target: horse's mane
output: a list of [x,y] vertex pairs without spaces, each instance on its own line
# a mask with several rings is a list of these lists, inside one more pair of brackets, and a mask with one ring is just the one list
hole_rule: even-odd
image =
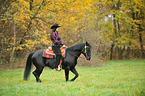
[[77,44],[73,46],[67,48],[67,50],[72,51],[80,51],[85,45],[85,43],[79,43],[81,44]]

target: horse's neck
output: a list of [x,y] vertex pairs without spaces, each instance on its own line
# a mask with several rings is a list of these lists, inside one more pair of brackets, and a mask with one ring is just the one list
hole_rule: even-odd
[[70,50],[67,51],[74,56],[76,58],[78,58],[81,54],[82,49],[83,51],[84,45],[83,43],[77,46],[74,46],[74,48]]
[[68,48],[69,51],[78,51],[83,49],[85,45],[84,43],[79,43],[81,44],[78,44]]
[[74,51],[75,57],[77,57],[77,58],[81,55],[81,51]]

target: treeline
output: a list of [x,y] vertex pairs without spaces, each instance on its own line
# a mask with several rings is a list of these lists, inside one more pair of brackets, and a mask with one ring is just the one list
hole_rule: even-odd
[[51,30],[50,28],[52,24],[57,23],[62,26],[59,31],[63,41],[67,46],[71,46],[75,44],[80,43],[87,41],[91,42],[92,48],[92,55],[112,60],[113,59],[125,59],[140,58],[144,58],[145,54],[144,49],[145,45],[144,40],[145,42],[145,1],[143,0],[2,0],[0,4],[0,61],[1,63],[5,62],[9,62],[21,57],[25,57],[30,51],[35,51],[40,49],[44,49],[51,45],[50,36]]

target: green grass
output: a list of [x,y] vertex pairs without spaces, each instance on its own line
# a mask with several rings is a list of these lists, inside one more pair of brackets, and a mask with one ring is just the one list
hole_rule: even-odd
[[[30,78],[28,81],[23,81],[23,75],[24,69],[19,69],[1,70],[0,73],[0,96],[101,96],[99,95],[106,96],[145,96],[145,60],[137,60],[135,61],[112,61],[106,62],[105,66],[97,67],[77,67],[77,69],[79,73],[79,77],[73,82],[65,82],[64,71],[58,72],[57,71],[46,68],[43,72],[41,76],[42,83],[38,83],[36,82],[34,77],[31,73]],[[70,79],[74,76],[70,71]]]

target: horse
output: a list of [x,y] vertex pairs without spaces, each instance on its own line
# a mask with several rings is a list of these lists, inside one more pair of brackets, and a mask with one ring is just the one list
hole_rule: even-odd
[[[77,60],[82,53],[85,56],[86,60],[90,60],[91,58],[91,47],[90,43],[86,42],[87,43],[82,43],[66,48],[65,56],[62,60],[62,69],[66,70],[65,71],[65,76],[66,82],[69,81],[74,81],[78,76],[79,75],[75,67],[77,64]],[[31,68],[32,64],[33,62],[33,64],[36,68],[37,69],[33,72],[32,72],[35,77],[37,82],[41,82],[40,78],[39,78],[45,66],[47,66],[51,68],[52,68],[52,67],[55,63],[55,59],[51,59],[42,57],[43,53],[43,51],[46,49],[42,49],[40,50],[39,50],[35,52],[30,53],[27,59],[26,65],[24,73],[24,80],[27,80],[30,73]],[[71,71],[74,75],[75,73],[75,77],[70,80],[69,79],[69,71]]]

